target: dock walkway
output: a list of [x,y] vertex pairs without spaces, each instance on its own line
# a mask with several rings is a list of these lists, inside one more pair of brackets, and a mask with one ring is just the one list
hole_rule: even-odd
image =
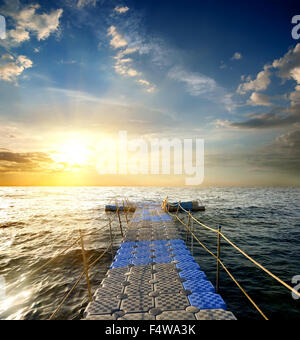
[[235,320],[234,315],[228,311],[226,305],[221,296],[215,293],[215,288],[198,265],[178,233],[178,229],[172,219],[161,209],[160,205],[145,203],[138,206],[129,224],[124,240],[119,249],[110,268],[94,296],[94,301],[89,304],[84,313],[84,318],[90,320]]

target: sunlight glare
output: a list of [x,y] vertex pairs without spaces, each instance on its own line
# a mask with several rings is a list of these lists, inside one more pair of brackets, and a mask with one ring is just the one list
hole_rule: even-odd
[[90,155],[91,152],[89,148],[82,140],[78,139],[73,139],[63,143],[61,147],[59,147],[58,151],[53,157],[56,162],[63,163],[67,163],[68,165],[75,166],[80,166],[87,165],[88,161],[89,161]]

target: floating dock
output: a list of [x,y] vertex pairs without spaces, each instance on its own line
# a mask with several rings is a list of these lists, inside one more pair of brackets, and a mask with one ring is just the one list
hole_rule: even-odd
[[215,288],[198,265],[178,233],[178,229],[169,215],[164,212],[160,205],[145,203],[136,206],[136,210],[128,226],[124,240],[119,249],[110,268],[94,296],[94,301],[89,304],[84,313],[84,318],[88,320],[236,320],[235,316],[228,310],[221,296],[215,293]]

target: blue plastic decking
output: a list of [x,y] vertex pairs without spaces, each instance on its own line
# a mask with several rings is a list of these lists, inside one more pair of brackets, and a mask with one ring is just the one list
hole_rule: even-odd
[[157,204],[140,204],[129,224],[124,241],[121,245],[107,274],[94,296],[94,301],[89,304],[84,313],[85,318],[91,320],[235,320],[234,315],[228,311],[226,305],[221,296],[215,293],[215,288],[198,265],[183,241],[180,237],[174,222]]

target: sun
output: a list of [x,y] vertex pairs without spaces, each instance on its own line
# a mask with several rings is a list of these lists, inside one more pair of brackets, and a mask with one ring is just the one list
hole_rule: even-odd
[[83,141],[79,139],[72,139],[74,140],[69,140],[65,142],[59,147],[57,152],[54,156],[54,160],[57,162],[62,163],[66,163],[71,166],[82,166],[88,164],[88,163],[90,156],[90,150],[87,145],[85,145]]

